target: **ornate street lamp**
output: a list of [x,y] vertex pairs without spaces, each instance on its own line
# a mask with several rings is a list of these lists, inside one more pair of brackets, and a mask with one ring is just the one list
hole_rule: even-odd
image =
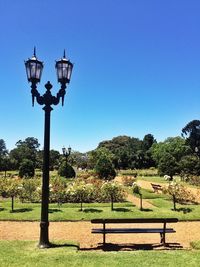
[[50,106],[59,104],[61,98],[62,102],[62,105],[64,105],[64,97],[66,93],[65,89],[67,84],[69,84],[73,67],[73,65],[70,61],[66,59],[64,50],[64,55],[62,59],[56,62],[55,66],[57,71],[57,75],[58,81],[61,85],[61,88],[55,97],[51,93],[52,84],[49,81],[45,84],[46,92],[41,96],[37,89],[37,83],[39,83],[41,78],[43,67],[43,62],[39,61],[36,56],[36,52],[34,47],[34,53],[31,59],[28,59],[25,63],[26,70],[28,82],[31,82],[32,105],[34,106],[34,100],[36,99],[37,103],[44,106],[43,109],[45,112],[44,138],[43,168],[42,187],[41,217],[40,228],[40,238],[38,246],[41,248],[49,248],[51,245],[49,241],[49,222],[48,218],[49,196],[49,161],[50,139],[50,115],[53,108]]
[[66,162],[71,153],[71,148],[69,145],[68,150],[67,152],[67,150],[64,146],[62,149],[63,155],[65,156],[66,160]]

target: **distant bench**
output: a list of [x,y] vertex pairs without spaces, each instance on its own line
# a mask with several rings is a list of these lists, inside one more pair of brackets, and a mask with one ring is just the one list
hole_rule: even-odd
[[159,193],[158,192],[163,190],[162,186],[158,184],[155,184],[151,183],[151,185],[155,193]]
[[[102,234],[103,236],[103,245],[107,244],[106,243],[106,234],[129,234],[148,233],[159,233],[161,238],[159,242],[165,246],[166,238],[166,233],[175,233],[176,231],[172,228],[167,228],[166,225],[168,223],[174,223],[178,222],[178,218],[136,218],[134,219],[95,219],[91,220],[92,225],[93,224],[102,224],[102,228],[94,228],[92,229],[92,233],[97,234]],[[159,223],[164,225],[162,227],[154,228],[136,228],[132,226],[130,227],[132,228],[106,228],[107,223],[108,224],[136,224],[134,223],[148,224]]]

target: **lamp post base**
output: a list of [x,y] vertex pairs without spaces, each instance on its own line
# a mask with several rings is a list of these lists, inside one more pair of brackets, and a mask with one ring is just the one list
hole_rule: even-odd
[[52,247],[50,242],[48,243],[39,243],[38,246],[39,249],[44,249]]

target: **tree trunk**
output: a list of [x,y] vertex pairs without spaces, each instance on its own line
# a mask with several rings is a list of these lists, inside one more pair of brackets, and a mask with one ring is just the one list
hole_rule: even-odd
[[142,211],[143,210],[142,203],[142,194],[140,194],[140,210]]
[[81,209],[80,210],[82,211],[83,202],[81,200]]
[[11,209],[13,213],[14,210],[14,196],[11,196]]
[[113,211],[114,210],[113,197],[111,195],[111,210]]
[[173,196],[173,203],[174,209],[176,212],[176,198],[177,197]]

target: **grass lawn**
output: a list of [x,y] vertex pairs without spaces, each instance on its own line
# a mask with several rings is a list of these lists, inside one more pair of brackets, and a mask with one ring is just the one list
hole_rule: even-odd
[[[90,220],[94,218],[125,218],[160,217],[176,217],[180,220],[200,220],[200,205],[183,205],[177,204],[177,211],[172,210],[172,201],[169,201],[167,198],[160,194],[155,194],[147,190],[143,190],[143,197],[148,198],[150,203],[154,205],[152,209],[145,209],[141,212],[138,207],[129,202],[119,203],[114,203],[114,211],[111,212],[110,203],[97,203],[83,204],[83,211],[80,211],[80,204],[68,203],[64,204],[60,207],[56,204],[49,204],[49,220],[52,221],[82,220]],[[10,199],[3,199],[0,203],[0,220],[21,220],[40,221],[40,215],[41,207],[40,203],[22,203],[16,200],[14,207],[15,208],[14,212],[11,212],[11,203]]]
[[134,251],[126,252],[128,251],[116,252],[102,252],[84,251],[78,250],[75,244],[63,242],[57,243],[57,247],[41,250],[36,247],[36,242],[30,241],[0,241],[0,266],[13,267],[17,267],[21,266],[26,267],[41,267],[45,266],[52,267],[70,266],[73,267],[77,266],[82,267],[102,267],[100,266],[109,267],[128,267],[132,266],[151,267],[158,267],[162,266],[169,267],[181,267],[185,266],[190,267],[195,267],[199,266],[200,258],[200,251],[196,250],[185,250],[163,251]]

